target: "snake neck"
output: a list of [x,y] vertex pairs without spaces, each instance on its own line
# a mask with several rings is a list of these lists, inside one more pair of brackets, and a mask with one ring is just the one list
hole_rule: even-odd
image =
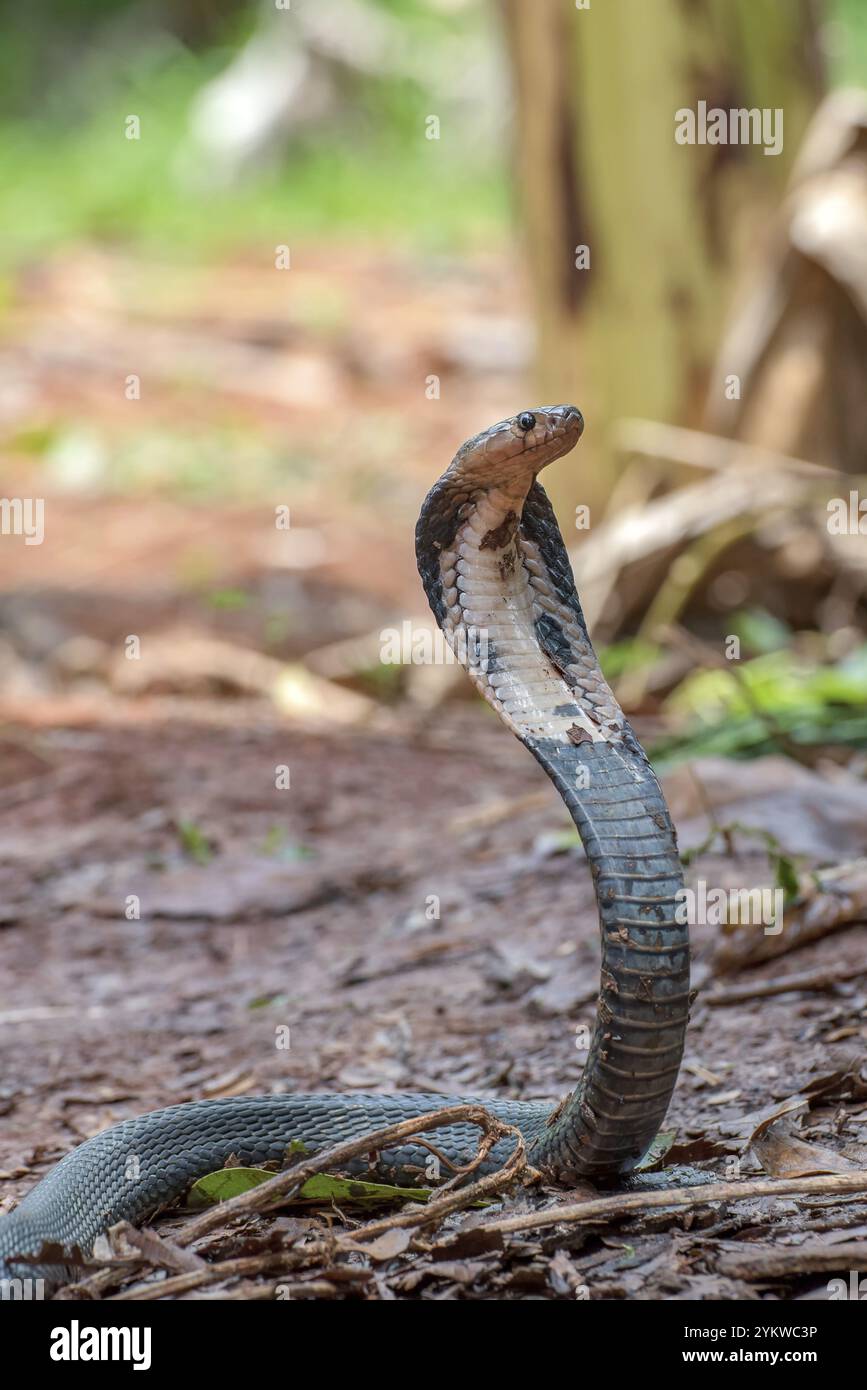
[[424,505],[417,534],[419,566],[431,606],[446,638],[477,689],[516,736],[526,743],[542,739],[573,746],[586,742],[622,743],[627,725],[617,702],[601,672],[575,592],[569,565],[547,497],[531,471],[461,498],[459,472],[448,487],[435,487]]

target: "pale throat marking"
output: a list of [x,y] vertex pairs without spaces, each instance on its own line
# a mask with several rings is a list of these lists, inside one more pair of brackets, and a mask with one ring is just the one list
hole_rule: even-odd
[[[518,737],[553,740],[564,744],[609,742],[616,737],[616,729],[604,727],[620,713],[616,703],[591,719],[578,689],[573,688],[543,651],[540,676],[540,651],[535,622],[544,610],[527,566],[518,527],[529,484],[516,480],[481,494],[457,532],[452,546],[440,556],[445,612],[442,631],[460,659],[469,652],[466,668],[474,685]],[[482,640],[481,655],[490,657],[491,670],[473,660],[473,633]],[[532,569],[542,568],[535,547]]]

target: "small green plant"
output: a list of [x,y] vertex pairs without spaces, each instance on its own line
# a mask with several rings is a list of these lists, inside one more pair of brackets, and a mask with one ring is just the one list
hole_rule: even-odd
[[192,821],[185,820],[179,822],[177,827],[180,841],[183,850],[186,855],[200,865],[204,866],[210,863],[213,856],[213,847],[202,830]]

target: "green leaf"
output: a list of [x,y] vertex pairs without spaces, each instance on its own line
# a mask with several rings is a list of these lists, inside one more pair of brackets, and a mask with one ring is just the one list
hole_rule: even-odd
[[764,608],[756,607],[732,615],[730,622],[731,629],[742,641],[748,647],[754,651],[763,654],[784,649],[792,642],[792,630]]
[[251,601],[249,594],[243,590],[226,588],[212,592],[208,597],[210,605],[218,610],[237,611],[248,607]]
[[301,1198],[311,1200],[371,1203],[386,1201],[407,1200],[426,1202],[432,1194],[431,1189],[399,1187],[387,1184],[350,1179],[324,1174],[315,1174],[304,1183],[300,1193]]
[[292,862],[305,861],[315,857],[315,851],[308,846],[299,843],[287,841],[285,831],[282,826],[275,825],[270,827],[259,847],[259,852],[265,855],[273,856],[284,862]]
[[598,654],[603,673],[610,684],[620,679],[623,675],[650,669],[659,661],[662,649],[656,644],[634,637],[629,637],[602,647]]
[[288,994],[277,992],[260,995],[254,997],[248,1002],[247,1006],[250,1010],[271,1007],[277,1005],[283,1006],[288,1002],[289,998]]
[[177,824],[181,844],[185,853],[196,862],[202,865],[207,865],[212,860],[213,854],[212,848],[207,838],[200,828],[191,821],[182,821]]
[[273,1172],[256,1168],[236,1167],[218,1170],[198,1180],[189,1191],[187,1205],[194,1208],[210,1206],[228,1200],[254,1188],[274,1176]]
[[785,906],[789,906],[801,896],[801,890],[799,876],[792,858],[781,853],[775,856],[776,860],[776,886],[783,889]]
[[[323,1173],[313,1175],[304,1183],[298,1195],[299,1199],[322,1202],[329,1201],[366,1204],[410,1200],[424,1203],[431,1197],[431,1190],[424,1188],[408,1188],[338,1177]],[[254,1188],[274,1176],[273,1172],[257,1168],[234,1167],[215,1171],[198,1180],[190,1190],[187,1204],[194,1208],[210,1206],[230,1199]],[[288,1150],[293,1153],[304,1153],[304,1146],[301,1141],[293,1141]]]

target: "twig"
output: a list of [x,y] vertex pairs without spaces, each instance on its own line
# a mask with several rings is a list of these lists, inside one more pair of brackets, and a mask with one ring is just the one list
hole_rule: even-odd
[[484,1224],[484,1231],[506,1234],[569,1223],[601,1220],[656,1208],[697,1206],[719,1201],[742,1201],[756,1198],[821,1194],[833,1195],[867,1191],[867,1170],[857,1170],[848,1174],[807,1177],[799,1179],[768,1179],[713,1183],[664,1191],[619,1194],[611,1197],[566,1204],[555,1208],[498,1219]]
[[618,451],[669,463],[680,463],[707,471],[722,472],[743,468],[745,478],[751,476],[747,470],[762,473],[776,471],[810,479],[841,477],[840,471],[786,454],[758,447],[742,441],[646,419],[622,419],[615,432],[614,441]]
[[[378,1236],[392,1229],[422,1228],[438,1222],[452,1212],[472,1204],[501,1190],[512,1182],[527,1165],[524,1141],[518,1130],[508,1126],[503,1127],[517,1139],[515,1150],[503,1166],[495,1172],[487,1175],[468,1186],[452,1190],[456,1179],[452,1179],[442,1190],[442,1195],[436,1197],[426,1204],[392,1216],[374,1221],[338,1240],[338,1248],[349,1240],[355,1248],[359,1241]],[[534,1177],[540,1176],[531,1168],[529,1173]],[[485,1135],[483,1145],[490,1137]]]
[[716,1270],[732,1277],[764,1279],[802,1274],[829,1273],[842,1270],[851,1271],[867,1270],[867,1242],[855,1241],[832,1245],[815,1243],[793,1247],[753,1247],[750,1251],[724,1253],[715,1262]]
[[824,990],[867,973],[867,961],[856,965],[795,973],[781,978],[706,992],[702,992],[702,1002],[715,1006],[726,1006],[754,999],[777,995],[795,990],[807,991]]
[[[181,1274],[162,1280],[141,1282],[110,1297],[109,1301],[153,1301],[174,1296],[242,1276],[254,1276],[279,1272],[281,1268],[294,1272],[298,1264],[298,1255],[291,1252],[272,1252],[262,1255],[239,1257],[208,1265],[205,1269]],[[328,1292],[321,1296],[330,1296],[337,1291],[336,1286],[328,1281],[311,1280],[306,1285],[302,1280],[286,1287],[297,1292],[303,1289],[311,1296],[315,1296],[317,1283],[328,1282]],[[356,1277],[366,1278],[366,1271],[359,1270]]]
[[452,833],[461,834],[478,829],[484,829],[528,811],[547,808],[551,803],[550,792],[546,791],[528,793],[517,797],[495,799],[456,814],[449,820],[447,828]]

